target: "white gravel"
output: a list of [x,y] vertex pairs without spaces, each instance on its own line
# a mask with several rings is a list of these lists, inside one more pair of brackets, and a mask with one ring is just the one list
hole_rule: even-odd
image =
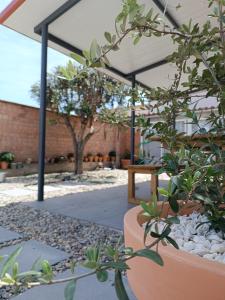
[[[200,223],[208,221],[207,216],[201,214],[197,212],[193,212],[193,213],[187,216],[179,216],[180,224],[172,224],[171,229],[170,237],[174,239],[177,243],[180,249],[185,251],[202,257],[207,259],[216,261],[221,263],[225,263],[225,240],[222,232],[216,232],[215,230],[209,229],[210,225],[209,223],[198,226]],[[162,231],[165,224],[163,222],[158,224],[159,232]]]

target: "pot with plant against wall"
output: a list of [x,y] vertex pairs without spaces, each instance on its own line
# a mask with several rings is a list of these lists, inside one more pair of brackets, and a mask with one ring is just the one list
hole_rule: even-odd
[[109,152],[108,155],[111,161],[114,162],[116,161],[116,151],[113,150]]
[[94,158],[93,154],[90,152],[87,154],[88,160],[89,162],[93,162]]
[[2,152],[1,154],[0,152],[0,157],[1,169],[8,169],[9,165],[9,164],[13,162],[15,158],[15,155],[13,153],[9,152]]
[[102,161],[104,162],[108,162],[110,159],[108,155],[103,155]]
[[100,162],[104,161],[103,160],[103,154],[99,152],[100,153],[97,153],[99,163]]
[[95,162],[99,162],[99,158],[98,155],[95,155],[93,159],[94,161]]
[[131,163],[130,156],[131,158],[130,151],[128,150],[126,150],[122,156],[121,161],[121,168],[123,169],[127,169],[128,167]]

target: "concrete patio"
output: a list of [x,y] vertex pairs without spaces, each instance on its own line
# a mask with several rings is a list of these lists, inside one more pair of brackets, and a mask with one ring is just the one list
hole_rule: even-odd
[[[127,185],[120,186],[99,190],[95,190],[88,192],[82,192],[61,197],[55,197],[42,202],[32,201],[34,202],[27,202],[24,204],[36,209],[43,209],[53,213],[68,216],[74,218],[88,221],[120,230],[123,230],[123,217],[127,210],[133,206],[127,202]],[[139,198],[146,200],[150,198],[150,186],[149,182],[144,182],[136,184],[136,193]],[[161,180],[160,185],[164,186],[168,184],[166,180]]]

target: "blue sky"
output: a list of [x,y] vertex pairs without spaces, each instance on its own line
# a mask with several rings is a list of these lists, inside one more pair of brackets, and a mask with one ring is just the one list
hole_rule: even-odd
[[[34,106],[38,106],[37,102],[31,98],[29,90],[32,84],[40,80],[40,69],[41,49],[40,44],[0,25],[0,99]],[[48,69],[51,70],[58,65],[65,65],[69,58],[49,48],[48,55]],[[0,11],[2,11],[11,0],[0,0]]]

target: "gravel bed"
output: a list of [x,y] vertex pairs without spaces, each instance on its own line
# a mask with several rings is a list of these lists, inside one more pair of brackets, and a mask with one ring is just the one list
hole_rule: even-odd
[[[1,226],[25,235],[22,240],[28,240],[32,239],[43,242],[48,245],[64,251],[72,255],[70,261],[65,261],[59,263],[53,268],[56,273],[64,271],[70,267],[70,262],[72,260],[81,261],[82,260],[85,249],[89,246],[100,242],[105,245],[108,244],[115,245],[120,237],[122,236],[122,232],[117,230],[110,229],[103,226],[97,225],[89,222],[77,220],[69,217],[53,214],[46,211],[34,209],[23,205],[19,203],[15,204],[11,204],[0,208],[0,222]],[[0,290],[0,299],[9,299],[15,291],[11,288],[8,287]],[[21,238],[20,240],[5,243],[0,245],[2,247],[14,244],[21,242]]]
[[[179,216],[180,224],[173,224],[171,227],[171,231],[170,235],[177,243],[180,249],[187,252],[197,255],[206,259],[212,260],[221,263],[225,263],[225,238],[222,232],[217,232],[210,228],[210,224],[206,223],[208,220],[207,216],[201,214],[197,212],[193,212],[193,213],[187,216]],[[159,232],[163,230],[165,224],[162,222],[158,224],[158,228]],[[204,223],[200,226],[198,226],[202,223]]]

